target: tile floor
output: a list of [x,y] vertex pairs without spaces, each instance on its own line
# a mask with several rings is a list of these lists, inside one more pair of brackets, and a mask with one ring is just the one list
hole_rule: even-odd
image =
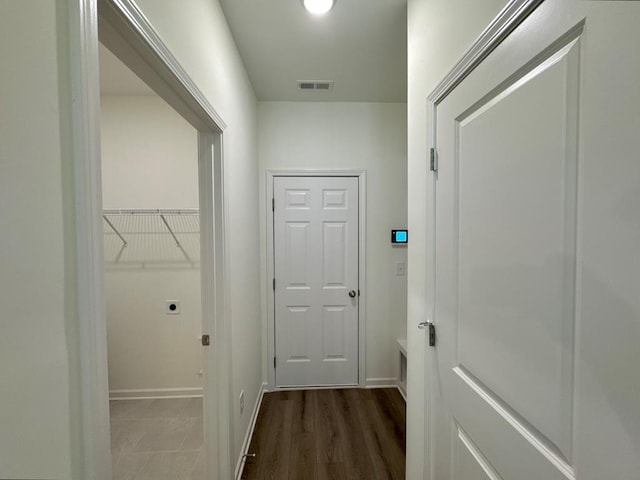
[[111,417],[112,480],[203,480],[203,419],[201,398],[176,398],[170,399],[117,400],[110,401]]

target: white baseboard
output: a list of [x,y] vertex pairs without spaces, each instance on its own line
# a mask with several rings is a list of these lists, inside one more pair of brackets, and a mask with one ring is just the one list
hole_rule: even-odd
[[266,391],[290,391],[313,390],[325,390],[344,389],[348,389],[359,388],[358,383],[353,385],[337,385],[315,386],[298,386],[280,387],[276,387],[271,390]]
[[405,403],[407,402],[407,398],[406,393],[400,385],[396,385],[397,388],[399,392],[403,399],[404,399]]
[[110,400],[147,399],[170,398],[203,397],[203,391],[202,387],[194,387],[192,388],[176,388],[154,389],[136,389],[114,390],[109,390],[109,396]]
[[398,381],[396,377],[389,377],[387,378],[367,378],[365,381],[365,388],[395,388],[397,385],[397,381]]
[[267,390],[267,383],[263,383],[258,394],[254,407],[248,428],[247,430],[236,466],[234,479],[240,480],[246,459],[244,455],[248,452],[260,408],[264,394]]

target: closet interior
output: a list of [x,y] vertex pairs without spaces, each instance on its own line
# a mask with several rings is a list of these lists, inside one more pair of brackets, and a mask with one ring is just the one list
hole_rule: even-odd
[[111,429],[112,480],[132,480],[178,478],[202,480],[204,461],[203,434],[203,378],[202,347],[199,340],[202,329],[197,131],[165,102],[144,84],[105,48],[101,48],[101,116],[104,265]]

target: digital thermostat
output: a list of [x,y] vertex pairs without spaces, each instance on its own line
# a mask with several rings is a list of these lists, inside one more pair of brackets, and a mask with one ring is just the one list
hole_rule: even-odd
[[391,243],[394,245],[404,245],[408,244],[408,230],[404,229],[406,230],[392,230],[391,233]]

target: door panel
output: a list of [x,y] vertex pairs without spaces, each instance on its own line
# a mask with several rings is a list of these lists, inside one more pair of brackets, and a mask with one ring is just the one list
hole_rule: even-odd
[[347,264],[344,262],[348,255],[347,234],[347,224],[343,222],[338,223],[332,222],[325,222],[323,225],[323,284],[324,288],[347,288]]
[[456,467],[454,479],[459,480],[502,480],[466,433],[458,426],[456,426],[455,437],[455,447],[454,454],[456,459],[455,463]]
[[285,279],[287,282],[287,288],[296,289],[306,289],[310,288],[309,284],[310,264],[309,260],[310,226],[308,222],[290,222],[285,225],[286,233],[286,262],[288,273]]
[[[576,166],[577,81],[580,49],[579,38],[571,38],[550,47],[497,85],[474,86],[472,81],[454,91],[438,106],[437,119],[442,131],[438,138],[441,163],[438,180],[438,217],[436,230],[440,259],[436,282],[450,281],[451,288],[436,297],[436,319],[447,319],[449,338],[441,336],[439,356],[451,367],[441,373],[444,392],[451,407],[451,426],[458,425],[474,439],[479,453],[493,469],[505,478],[532,479],[559,479],[572,472],[571,459],[575,282]],[[509,451],[509,459],[503,462],[504,453]],[[507,445],[498,439],[509,439]]]
[[283,342],[286,347],[283,353],[285,358],[292,362],[309,362],[310,360],[312,346],[309,343],[308,327],[310,322],[310,312],[308,307],[289,307],[287,310],[288,315],[283,320],[282,325],[286,329],[288,338]]
[[[625,347],[640,340],[640,305],[637,298],[612,298],[640,285],[637,255],[628,238],[640,239],[640,194],[640,187],[639,95],[631,85],[640,81],[640,67],[628,45],[640,43],[633,20],[640,21],[640,3],[585,2],[547,0],[468,76],[434,107],[439,165],[436,180],[435,251],[435,318],[437,337],[432,398],[433,479],[463,478],[540,479],[635,479],[640,465],[640,376]],[[619,91],[606,88],[607,69],[619,55]],[[635,315],[635,330],[628,329],[628,315]],[[635,398],[635,414],[625,406]],[[636,136],[626,135],[631,124],[636,128]],[[595,281],[593,266],[598,264],[600,277]],[[601,143],[608,144],[608,152],[601,151]],[[631,223],[630,210],[637,212]]]
[[354,385],[358,383],[358,299],[349,297],[349,290],[358,290],[358,179],[354,177],[274,177],[274,256],[276,281],[275,308],[276,386]]
[[576,101],[570,101],[572,111],[567,111],[567,98],[577,98],[577,82],[568,81],[577,74],[579,43],[574,41],[550,59],[506,83],[456,120],[457,185],[453,200],[457,205],[457,271],[453,273],[457,278],[458,366],[474,375],[478,385],[503,401],[568,458],[571,450],[571,393],[573,389],[573,347],[575,284],[574,262],[566,260],[575,258],[576,182],[576,149],[567,151],[567,144],[575,144],[575,138],[567,138],[577,122]]
[[346,329],[348,325],[346,316],[347,312],[344,306],[332,306],[334,307],[325,306],[323,310],[323,355],[322,357],[324,361],[347,361],[347,355],[345,343],[347,336]]

